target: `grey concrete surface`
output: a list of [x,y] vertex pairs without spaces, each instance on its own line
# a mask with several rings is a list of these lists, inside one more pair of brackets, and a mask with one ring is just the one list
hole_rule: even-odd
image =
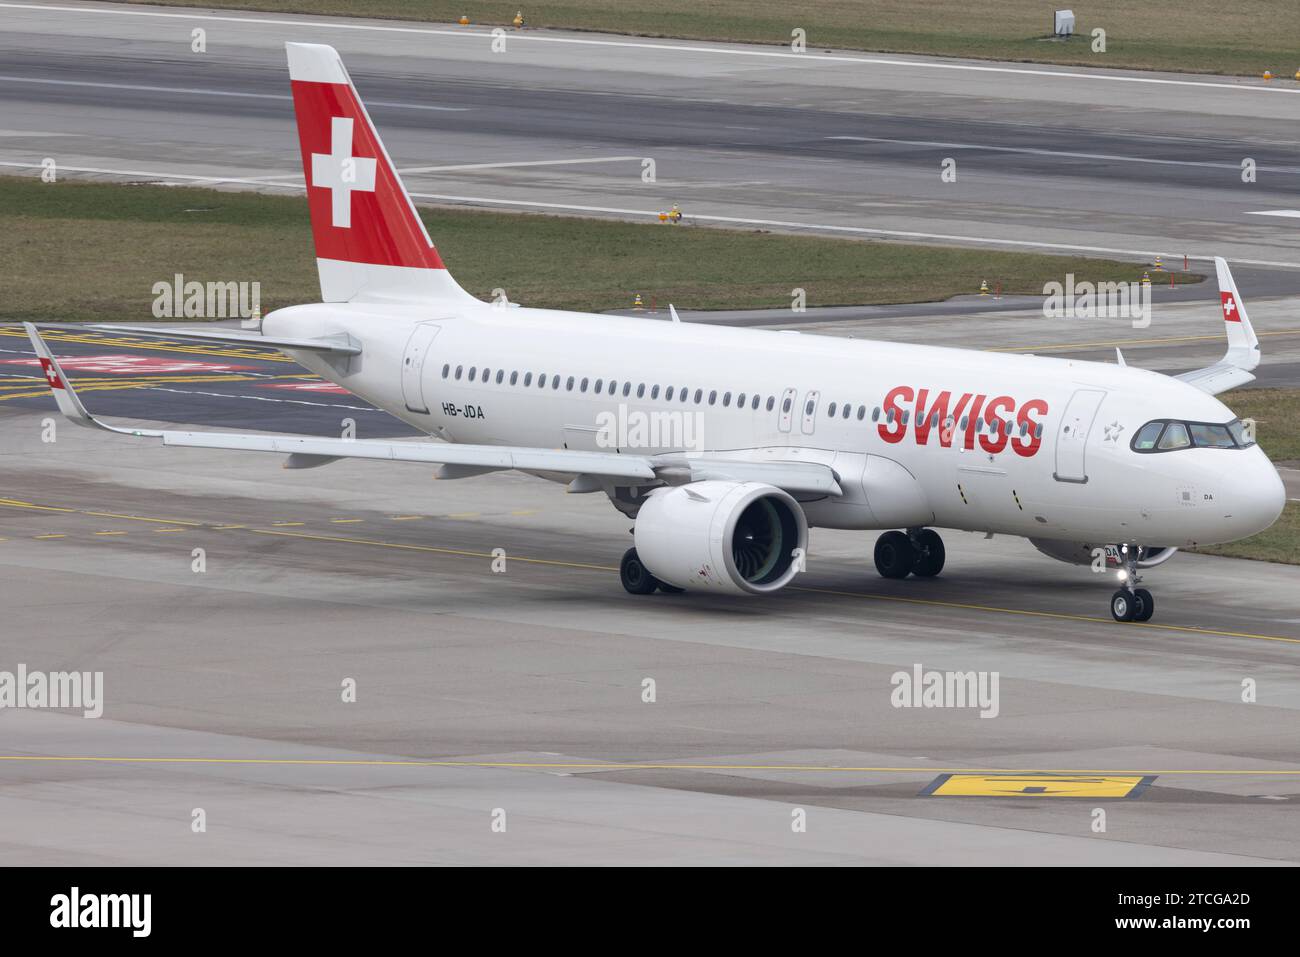
[[[603,501],[513,474],[434,484],[425,468],[349,463],[285,473],[274,458],[157,448],[60,424],[55,443],[41,441],[50,399],[30,393],[23,369],[0,365],[0,668],[104,671],[105,717],[0,709],[0,863],[533,863],[1256,864],[1300,862],[1300,601],[1296,568],[1183,554],[1148,575],[1159,609],[1151,625],[1118,626],[1105,611],[1110,581],[1046,559],[1020,540],[947,533],[948,567],[937,581],[884,582],[870,569],[871,534],[816,531],[806,577],[769,601],[626,595],[614,570],[630,524]],[[73,175],[192,182],[188,177],[300,177],[280,45],[286,38],[335,43],[343,53],[399,165],[413,167],[584,159],[584,163],[411,172],[410,186],[428,200],[637,218],[678,201],[701,224],[762,220],[766,228],[973,238],[1300,264],[1294,221],[1249,213],[1295,206],[1297,94],[1242,81],[812,53],[563,34],[513,34],[503,55],[476,29],[119,7],[81,14],[0,5],[0,160],[14,170],[50,154]],[[1118,343],[1131,363],[1171,371],[1207,364],[1223,350],[1209,285],[1158,307],[1152,327],[1051,322],[1026,309],[971,304],[800,316],[803,331],[1110,358]],[[260,386],[292,372],[253,354],[243,377],[86,393],[94,411],[152,422],[301,431],[327,428],[352,401],[348,396],[272,397]],[[1137,799],[920,796],[939,774],[964,770],[1142,773],[1156,779]],[[1294,385],[1300,376],[1293,312],[1284,300],[1300,270],[1242,266],[1237,275],[1265,346],[1260,385]],[[890,675],[914,666],[1000,672],[1000,714],[892,708]],[[958,183],[940,186],[939,160],[958,157]],[[1241,157],[1258,159],[1259,183],[1240,183]],[[189,53],[193,27],[208,29],[208,53]],[[59,343],[59,354],[99,354],[89,341]],[[640,182],[640,158],[656,158],[658,182]],[[23,340],[3,335],[6,358],[26,358]],[[808,810],[808,833],[791,832],[793,809]],[[770,316],[714,316],[713,320],[770,324]],[[193,809],[206,811],[208,832],[191,832]],[[1107,809],[1107,832],[1091,831],[1097,806]],[[356,680],[356,703],[340,700],[344,680]],[[491,571],[493,549],[505,549],[505,573]],[[642,702],[644,679],[655,679],[656,702]]]
[[[40,412],[0,407],[0,608],[0,668],[103,670],[106,702],[103,719],[3,709],[0,862],[21,863],[660,863],[1166,864],[1299,862],[1300,607],[1294,567],[1183,555],[1148,576],[1160,607],[1151,627],[1115,625],[1106,615],[1107,581],[1038,556],[1024,541],[948,533],[949,566],[937,581],[882,582],[869,567],[870,535],[817,531],[806,578],[771,600],[627,596],[613,567],[628,542],[627,522],[601,501],[515,474],[432,484],[427,469],[346,462],[307,472],[283,472],[275,458],[165,449],[67,427],[43,444]],[[920,797],[937,774],[966,768],[1154,773],[1155,783],[1134,800]],[[973,710],[892,708],[890,675],[920,662],[927,668],[999,671],[1000,716],[982,720]],[[1092,808],[1107,809],[1107,833],[1091,833]],[[206,810],[208,833],[190,833],[192,809]],[[808,811],[808,833],[791,833],[793,809]],[[357,703],[342,703],[341,682],[356,679]],[[1256,682],[1258,702],[1241,703],[1242,680]],[[507,813],[506,834],[490,830],[494,808]],[[506,550],[506,572],[491,572],[494,548]],[[656,702],[642,702],[643,679],[656,681]],[[193,572],[193,549],[205,549],[206,572]]]
[[[302,181],[282,48],[285,39],[333,43],[340,49],[412,191],[428,201],[645,219],[679,202],[690,222],[817,230],[861,237],[991,241],[1012,248],[1072,249],[1131,257],[1223,254],[1240,261],[1300,267],[1296,220],[1253,213],[1296,208],[1299,86],[1261,81],[817,52],[796,56],[783,49],[530,31],[509,34],[505,53],[493,53],[486,29],[79,3],[78,11],[3,7],[5,30],[0,35],[0,161],[17,170],[50,155],[73,176],[133,170],[138,178],[187,183],[186,177],[269,178],[281,186]],[[207,30],[207,52],[191,53],[191,29]],[[1243,184],[1240,165],[1247,157],[1258,164],[1257,182]],[[957,159],[957,182],[940,182],[940,162]],[[656,183],[643,183],[641,160],[656,159]],[[1294,292],[1297,276],[1278,279]]]

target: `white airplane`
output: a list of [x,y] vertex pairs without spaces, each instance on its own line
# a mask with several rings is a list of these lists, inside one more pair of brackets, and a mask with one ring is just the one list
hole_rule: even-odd
[[525,308],[476,300],[457,286],[438,255],[335,49],[291,42],[287,49],[323,302],[272,311],[256,333],[186,331],[194,339],[252,342],[279,348],[312,371],[441,441],[397,441],[115,428],[90,416],[34,327],[26,326],[62,413],[81,424],[179,446],[286,453],[288,468],[314,467],[349,457],[438,464],[441,479],[515,469],[567,484],[570,492],[601,492],[634,522],[634,545],[621,560],[622,585],[633,594],[684,590],[761,594],[778,591],[803,570],[809,527],[885,530],[874,547],[877,570],[885,577],[936,576],[944,566],[945,546],[933,527],[1025,536],[1041,551],[1065,562],[1115,568],[1121,584],[1110,602],[1114,619],[1148,621],[1155,605],[1138,572],[1167,560],[1179,547],[1239,540],[1271,526],[1286,502],[1281,478],[1243,424],[1213,395],[1253,379],[1259,346],[1225,261],[1216,260],[1229,349],[1220,363],[1175,378],[1123,365]]

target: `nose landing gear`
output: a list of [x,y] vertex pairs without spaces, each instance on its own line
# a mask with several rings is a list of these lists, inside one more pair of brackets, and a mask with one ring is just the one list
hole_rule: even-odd
[[905,578],[910,574],[920,577],[933,577],[939,574],[944,565],[946,554],[942,539],[933,529],[917,528],[906,532],[890,531],[880,535],[875,547],[874,560],[878,571],[882,577],[900,579]]
[[1111,612],[1114,619],[1120,622],[1136,621],[1141,622],[1149,621],[1154,614],[1154,599],[1150,591],[1144,588],[1135,587],[1142,580],[1138,572],[1138,558],[1141,550],[1135,546],[1125,545],[1120,547],[1121,559],[1124,566],[1122,573],[1123,579],[1123,586],[1113,594],[1111,600]]

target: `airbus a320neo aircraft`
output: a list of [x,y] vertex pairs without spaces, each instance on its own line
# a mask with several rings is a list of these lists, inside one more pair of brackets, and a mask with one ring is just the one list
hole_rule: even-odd
[[1175,378],[1123,365],[533,309],[480,302],[459,288],[443,264],[334,48],[290,42],[287,52],[323,302],[275,310],[256,332],[189,333],[199,339],[251,341],[279,348],[309,369],[444,442],[405,442],[112,428],[89,416],[34,326],[27,327],[61,411],[79,423],[180,446],[283,453],[289,468],[314,467],[349,457],[438,464],[442,479],[515,469],[567,484],[571,492],[601,492],[634,522],[634,544],[621,561],[622,584],[633,594],[685,590],[762,594],[778,591],[803,568],[809,527],[885,530],[875,545],[875,564],[883,577],[935,576],[944,565],[944,543],[931,526],[1024,536],[1052,558],[1085,565],[1104,555],[1122,583],[1110,605],[1117,620],[1148,620],[1155,605],[1138,572],[1167,560],[1178,547],[1236,540],[1266,529],[1281,513],[1286,496],[1279,476],[1249,432],[1213,395],[1253,379],[1259,346],[1225,262],[1217,262],[1228,347],[1222,362]]

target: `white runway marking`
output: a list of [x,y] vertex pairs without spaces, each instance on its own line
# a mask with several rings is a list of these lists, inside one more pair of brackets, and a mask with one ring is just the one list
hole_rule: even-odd
[[[1117,255],[1129,257],[1177,257],[1165,250],[1134,249],[963,235],[763,219],[707,214],[689,213],[689,220],[749,226],[765,226],[792,229],[921,240]],[[657,220],[660,210],[644,210],[534,201],[410,192],[412,198],[452,203],[531,208],[583,213],[601,213]],[[305,189],[301,183],[276,183],[254,178],[200,176],[184,174],[62,166],[67,171],[142,177],[157,180],[182,180],[187,182],[236,183],[290,189]],[[1300,270],[1300,262],[1292,262],[1234,258],[1236,264]],[[39,169],[40,163],[0,162],[0,167]],[[1187,253],[1188,260],[1213,261],[1214,253]]]
[[[988,151],[1091,160],[1224,169],[1240,172],[1241,163],[1233,163],[1161,159],[1111,154],[1101,154],[1033,148],[900,139],[851,135],[826,136],[826,140],[866,142],[915,146],[944,149]],[[1261,171],[1300,174],[1300,167],[1273,168],[1257,167]],[[1278,213],[1261,213],[1265,215],[1300,215],[1283,211]]]
[[[510,35],[512,42],[553,43],[651,50],[660,53],[667,52],[868,65],[920,69],[949,70],[1109,82],[1116,82],[1218,89],[1256,93],[1300,94],[1298,88],[1114,74],[1077,72],[1059,69],[1042,69],[946,62],[897,59],[883,57],[786,52],[781,50],[751,49],[571,37],[515,32]],[[488,31],[392,26],[341,21],[289,20],[258,17],[124,9],[101,9],[39,4],[0,3],[0,8],[80,14],[127,16],[316,28],[327,30],[345,30],[472,38],[480,43],[492,39]]]
[[[11,75],[0,75],[0,82],[9,82],[45,85],[99,88],[105,89],[207,96],[292,101],[291,95],[216,90],[209,88],[167,87],[136,84],[125,84],[100,81],[80,81],[22,77]],[[373,106],[443,112],[469,112],[470,108],[376,100],[369,103]]]
[[644,156],[611,156],[550,160],[499,162],[401,168],[397,172],[405,174],[419,174],[440,172],[486,170],[505,168],[550,166],[642,161]]
[[1300,210],[1271,210],[1267,211],[1248,211],[1247,214],[1252,215],[1271,216],[1289,218],[1300,218]]

